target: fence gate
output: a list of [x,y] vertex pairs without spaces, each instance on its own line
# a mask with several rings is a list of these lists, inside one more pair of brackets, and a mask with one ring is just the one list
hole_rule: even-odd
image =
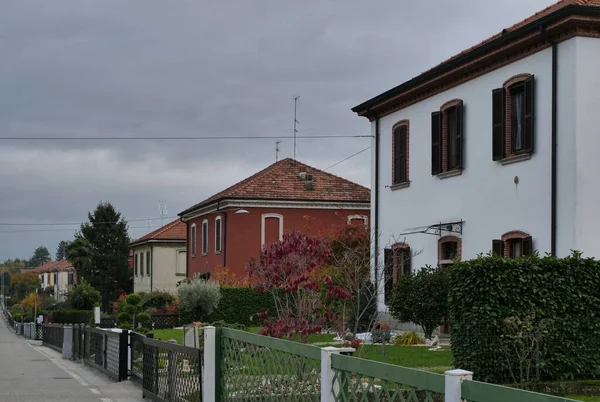
[[202,402],[203,350],[178,345],[153,339],[133,332],[130,338],[131,353],[130,372],[131,379],[141,385],[143,397],[157,402]]

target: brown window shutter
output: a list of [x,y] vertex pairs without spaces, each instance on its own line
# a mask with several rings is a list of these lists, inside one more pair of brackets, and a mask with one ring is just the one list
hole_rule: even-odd
[[404,270],[402,274],[405,275],[411,275],[412,271],[412,263],[411,252],[410,248],[404,248],[402,253],[402,257],[404,260]]
[[493,240],[492,251],[493,254],[499,256],[503,257],[504,255],[504,242],[501,240]]
[[530,236],[523,239],[523,256],[529,256],[533,254],[533,252],[532,237]]
[[534,76],[532,75],[525,80],[524,85],[525,110],[524,119],[524,151],[527,152],[532,153],[534,149],[534,104],[535,100],[534,91]]
[[432,129],[431,133],[432,141],[431,145],[432,149],[431,156],[431,174],[434,175],[441,173],[442,163],[441,165],[442,158],[441,135],[441,112],[433,112],[431,120],[432,122]]
[[505,155],[505,89],[503,88],[493,89],[492,100],[492,116],[493,136],[492,140],[493,152],[493,160],[496,161],[503,159]]
[[462,100],[456,106],[457,131],[456,142],[455,146],[456,146],[458,158],[458,168],[462,169],[464,165],[463,158],[464,152],[464,117],[463,119],[464,110],[463,104]]
[[394,284],[393,271],[393,249],[384,249],[384,295],[385,303],[389,303],[392,297],[393,293]]
[[394,172],[393,183],[396,184],[407,182],[407,126],[403,125],[398,127],[394,131]]

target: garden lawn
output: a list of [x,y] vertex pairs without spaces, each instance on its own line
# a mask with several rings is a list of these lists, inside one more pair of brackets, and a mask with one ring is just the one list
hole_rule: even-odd
[[[438,373],[442,373],[452,368],[452,354],[450,348],[443,348],[436,351],[430,351],[428,347],[414,346],[407,346],[385,345],[385,363],[397,365],[406,367],[417,368]],[[354,355],[355,357],[382,362],[384,361],[382,347],[381,345],[362,344]]]
[[168,341],[171,339],[175,339],[179,345],[183,345],[183,336],[184,334],[183,329],[158,329],[153,331],[154,338],[164,341]]

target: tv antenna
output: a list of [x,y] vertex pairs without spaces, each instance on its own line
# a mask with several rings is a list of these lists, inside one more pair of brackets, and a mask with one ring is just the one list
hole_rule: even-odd
[[161,219],[161,226],[164,226],[164,220],[167,215],[167,201],[165,200],[159,200],[159,204],[158,202],[159,208],[159,212]]
[[296,159],[296,137],[298,132],[297,128],[297,124],[300,124],[297,120],[297,106],[298,100],[300,96],[296,96],[294,99],[294,119],[293,132],[294,142],[293,146],[294,150],[294,162]]
[[278,158],[280,150],[279,148],[279,144],[283,142],[284,141],[277,141],[276,144],[276,162],[278,162]]

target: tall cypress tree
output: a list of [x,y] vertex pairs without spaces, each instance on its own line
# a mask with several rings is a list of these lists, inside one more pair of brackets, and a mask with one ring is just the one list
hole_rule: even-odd
[[104,309],[108,309],[109,302],[116,299],[123,292],[130,293],[133,289],[132,274],[128,262],[128,255],[130,239],[128,235],[127,223],[110,202],[100,202],[93,214],[88,212],[88,222],[81,225],[81,234],[89,243],[93,251],[91,258],[92,262],[90,268],[85,270],[84,275],[86,280],[95,288],[101,292]]

